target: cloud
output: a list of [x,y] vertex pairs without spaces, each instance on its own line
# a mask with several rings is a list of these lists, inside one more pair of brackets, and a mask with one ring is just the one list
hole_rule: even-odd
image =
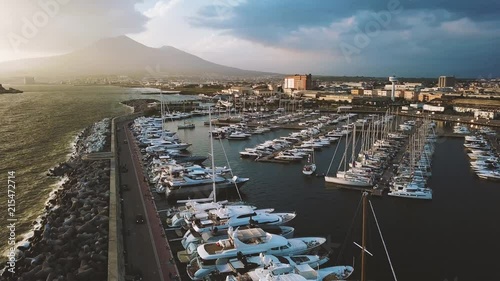
[[[208,28],[242,40],[271,48],[293,50],[306,56],[322,54],[325,59],[322,69],[329,63],[331,73],[340,69],[351,74],[384,75],[387,70],[391,73],[404,72],[410,75],[435,75],[442,71],[454,70],[457,75],[469,76],[483,65],[486,71],[498,73],[498,64],[492,62],[491,58],[500,56],[500,51],[490,46],[499,41],[500,11],[500,1],[489,0],[472,2],[463,0],[452,0],[436,1],[432,0],[406,1],[401,0],[343,1],[321,0],[304,1],[296,0],[280,0],[270,1],[257,0],[239,3],[226,8],[227,16],[221,16],[216,13],[216,4],[203,5],[195,15],[189,18],[190,26]],[[463,63],[465,58],[474,58],[473,67]],[[346,46],[351,47],[346,54]],[[435,61],[440,61],[440,65],[436,65]]]
[[115,36],[143,31],[148,18],[141,13],[135,10],[134,6],[143,0],[39,0],[35,1],[21,0],[19,1],[2,1],[1,7],[2,13],[2,23],[0,27],[0,48],[3,52],[20,53],[36,52],[53,53],[67,52],[87,45],[101,38]]
[[180,2],[183,0],[168,0],[166,1],[159,1],[151,8],[147,10],[142,14],[150,18],[160,17],[165,15],[172,9]]
[[500,54],[500,50],[492,46],[499,46],[500,30],[500,0],[485,0],[473,2],[462,0],[351,0],[347,1],[333,0],[209,0],[110,0],[104,1],[90,0],[25,0],[8,3],[0,1],[0,9],[4,12],[0,20],[0,60],[13,49],[7,34],[21,34],[23,26],[23,17],[31,21],[37,12],[44,11],[40,6],[40,2],[68,2],[59,6],[60,10],[26,43],[20,44],[19,49],[26,55],[47,54],[72,50],[88,44],[100,38],[126,34],[145,45],[156,47],[171,45],[214,62],[241,68],[286,73],[309,73],[343,75],[371,75],[384,76],[388,74],[415,76],[433,76],[450,73],[460,76],[475,76],[478,72],[500,76],[497,58]]

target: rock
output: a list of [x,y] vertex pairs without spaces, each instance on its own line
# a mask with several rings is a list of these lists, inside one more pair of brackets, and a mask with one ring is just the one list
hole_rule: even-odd
[[93,276],[95,275],[95,271],[93,268],[89,268],[84,270],[79,270],[77,274],[76,272],[76,280],[83,281],[94,281]]

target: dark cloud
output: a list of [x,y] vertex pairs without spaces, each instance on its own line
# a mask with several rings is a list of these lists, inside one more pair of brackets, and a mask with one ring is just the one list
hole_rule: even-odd
[[[413,0],[407,1],[399,0],[357,0],[343,1],[321,0],[277,0],[271,1],[259,0],[247,1],[237,5],[229,5],[231,0],[220,0],[199,10],[197,16],[190,19],[192,25],[222,30],[236,37],[267,46],[313,52],[321,51],[336,58],[335,64],[346,57],[341,48],[341,44],[348,44],[357,48],[356,52],[347,60],[341,61],[348,69],[358,71],[354,62],[363,63],[359,70],[368,71],[387,70],[426,74],[456,70],[458,75],[472,75],[484,66],[484,71],[489,72],[498,71],[498,66],[491,58],[500,56],[500,51],[490,45],[498,42],[500,27],[500,1],[494,0],[475,1],[453,0]],[[356,43],[356,35],[372,33],[366,46],[359,47]],[[389,14],[390,19],[385,23],[376,15]],[[389,13],[392,7],[397,7],[396,11]]]

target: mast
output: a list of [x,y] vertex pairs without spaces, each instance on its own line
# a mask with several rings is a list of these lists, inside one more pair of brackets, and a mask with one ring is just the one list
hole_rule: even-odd
[[352,144],[352,148],[351,155],[350,163],[353,163],[355,160],[355,156],[356,144],[355,140],[356,136],[356,126],[354,122],[353,125],[354,123],[353,130],[353,135],[352,140],[353,140]]
[[162,131],[161,138],[163,141],[164,137],[164,106],[163,102],[162,89],[160,85],[160,87],[160,96],[161,112],[161,117]]
[[212,122],[211,115],[211,109],[209,105],[209,121],[210,141],[210,146],[211,150],[210,153],[211,158],[212,172],[213,196],[213,202],[217,202],[216,197],[216,193],[215,174],[215,166],[214,159],[213,140]]
[[366,261],[365,259],[366,239],[366,214],[367,198],[368,194],[367,192],[363,192],[362,197],[362,204],[363,208],[362,213],[362,239],[361,260],[361,281],[366,281],[365,266]]
[[[345,137],[346,141],[345,145],[344,160],[344,172],[348,171],[347,170],[347,149],[349,144],[348,143],[349,134],[346,134]],[[349,131],[349,126],[348,128],[349,122],[349,116],[348,114],[347,125],[346,130]],[[344,174],[344,179],[345,177],[345,172]]]

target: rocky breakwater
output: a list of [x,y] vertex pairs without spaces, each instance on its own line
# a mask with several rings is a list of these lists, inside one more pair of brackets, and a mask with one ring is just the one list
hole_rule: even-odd
[[53,281],[58,280],[87,280],[98,281],[107,279],[109,191],[110,175],[109,161],[83,161],[81,155],[85,153],[102,151],[109,143],[109,138],[102,138],[103,135],[109,135],[109,120],[104,120],[85,130],[80,134],[75,144],[75,150],[70,158],[64,165],[64,175],[67,179],[48,202],[47,207],[47,213],[42,217],[40,226],[35,228],[34,235],[29,240],[29,246],[18,247],[18,256],[15,275],[4,271],[3,278],[22,281],[31,280]]

